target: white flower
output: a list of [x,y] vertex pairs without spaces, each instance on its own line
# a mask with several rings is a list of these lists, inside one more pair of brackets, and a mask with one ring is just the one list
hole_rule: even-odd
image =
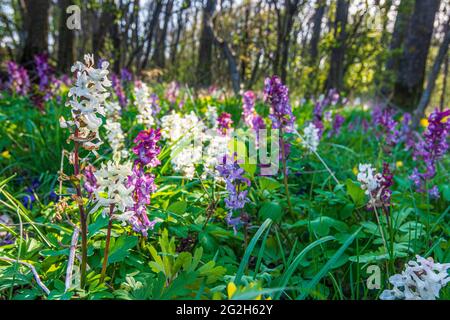
[[205,117],[208,122],[212,128],[218,127],[217,126],[217,121],[218,117],[217,110],[215,106],[208,105],[207,110],[205,113]]
[[205,140],[208,140],[208,145],[204,148],[203,157],[202,161],[203,161],[204,170],[201,178],[206,178],[207,176],[211,176],[215,178],[218,178],[216,166],[220,164],[225,154],[229,154],[228,149],[228,145],[230,141],[231,137],[229,136],[223,136],[213,129],[208,131],[205,135]]
[[384,290],[380,297],[383,300],[393,300],[397,299],[412,300],[434,300],[439,297],[439,292],[450,280],[448,273],[448,269],[450,268],[450,263],[445,264],[435,263],[431,257],[427,259],[416,255],[416,261],[409,261],[405,266],[405,270],[400,274],[395,274],[389,278],[390,283],[395,287],[391,290]]
[[319,130],[313,123],[309,123],[309,125],[308,126],[304,128],[303,134],[302,145],[306,148],[311,151],[316,152],[319,144],[320,139],[319,136]]
[[98,132],[99,127],[103,124],[100,116],[105,116],[105,112],[104,105],[106,100],[110,95],[106,88],[111,86],[111,82],[106,78],[109,72],[107,69],[109,65],[108,62],[103,62],[100,69],[94,68],[94,60],[93,55],[88,54],[84,56],[85,63],[77,62],[72,66],[71,71],[75,73],[76,80],[68,95],[70,99],[66,105],[71,107],[72,120],[67,121],[61,116],[60,122],[61,128],[66,128],[74,126],[78,129],[78,135],[72,139],[82,143],[83,147],[90,150],[98,148],[101,142]]
[[[109,209],[110,205],[114,205],[114,212],[120,211],[123,214],[127,214],[126,208],[132,207],[134,203],[132,196],[133,188],[132,186],[128,187],[128,176],[133,175],[131,162],[126,162],[123,164],[117,163],[119,162],[108,161],[106,165],[102,163],[102,167],[94,173],[96,179],[97,187],[94,192],[96,204],[91,212],[95,212],[100,207],[105,207],[103,214],[109,213]],[[115,216],[117,217],[117,212]]]
[[113,158],[114,158],[120,155],[121,156],[125,154],[127,154],[123,152],[124,144],[124,140],[125,138],[120,123],[115,121],[111,119],[107,119],[106,122],[105,127],[107,131],[107,138],[113,152]]
[[151,127],[155,124],[155,120],[153,116],[152,104],[150,102],[150,93],[148,87],[145,83],[138,81],[134,88],[135,97],[138,111],[138,114],[136,118],[139,124],[143,124],[147,127]]
[[359,164],[359,171],[357,176],[357,180],[361,183],[361,188],[366,191],[365,192],[366,195],[372,195],[372,192],[376,190],[380,187],[380,184],[383,180],[381,173],[375,174],[376,169],[372,168],[371,164]]
[[194,177],[195,169],[195,165],[200,164],[202,159],[202,146],[205,136],[203,132],[205,128],[204,123],[192,112],[183,116],[181,116],[173,110],[172,113],[161,118],[161,124],[162,130],[161,132],[162,138],[174,143],[171,150],[171,162],[174,170],[183,174],[186,178],[191,179]]

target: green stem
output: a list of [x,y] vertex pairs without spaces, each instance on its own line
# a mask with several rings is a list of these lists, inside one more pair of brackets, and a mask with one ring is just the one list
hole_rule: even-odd
[[280,134],[281,150],[282,154],[283,174],[283,180],[285,188],[285,190],[289,212],[293,219],[296,219],[292,206],[290,198],[290,195],[288,186],[288,182],[287,167],[286,160],[285,143],[283,137],[283,130],[284,129],[280,128]]
[[112,223],[112,215],[114,208],[114,204],[111,204],[110,206],[109,221],[107,229],[106,241],[105,246],[103,258],[102,270],[101,271],[100,283],[103,283],[105,278],[107,266],[109,252],[111,235]]

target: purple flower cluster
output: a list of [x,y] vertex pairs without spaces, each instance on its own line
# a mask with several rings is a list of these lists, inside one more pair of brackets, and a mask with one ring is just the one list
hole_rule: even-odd
[[230,130],[233,123],[233,121],[231,118],[231,114],[224,112],[220,114],[220,115],[217,119],[218,130],[220,134],[224,136],[228,134]]
[[246,91],[243,96],[243,113],[244,121],[248,127],[254,130],[258,137],[258,131],[261,129],[265,129],[265,124],[263,118],[256,112],[255,107],[255,95],[253,91]]
[[400,137],[400,133],[397,127],[398,123],[394,119],[395,111],[390,108],[382,108],[378,106],[373,109],[372,115],[372,119],[373,123],[379,130],[377,134],[377,138],[383,137],[385,143],[389,146],[393,146],[399,142]]
[[112,87],[118,99],[119,103],[121,107],[125,107],[127,104],[127,99],[121,82],[119,78],[116,74],[112,74],[111,77],[111,79]]
[[151,106],[152,112],[153,115],[157,115],[161,110],[160,104],[160,100],[157,94],[153,93],[152,93],[149,98],[150,102],[149,100]]
[[160,148],[157,144],[161,136],[160,130],[151,129],[140,131],[134,141],[136,145],[133,149],[133,153],[138,156],[134,163],[133,171],[133,175],[128,177],[128,187],[133,187],[133,192],[134,206],[128,210],[135,212],[130,218],[129,222],[132,226],[134,231],[142,233],[146,237],[149,229],[153,229],[156,221],[150,221],[147,215],[146,206],[151,202],[151,195],[156,189],[153,175],[145,172],[145,167],[155,167],[160,164],[160,160],[157,158],[160,152]]
[[132,81],[133,77],[132,73],[126,68],[122,68],[121,71],[121,77],[122,81],[127,82],[128,82]]
[[29,76],[25,68],[10,60],[7,64],[7,69],[9,76],[9,80],[7,84],[8,88],[12,91],[16,93],[21,95],[25,95],[29,92],[30,86],[30,81]]
[[139,157],[135,161],[135,166],[144,167],[146,166],[155,167],[159,165],[160,161],[157,157],[160,152],[160,148],[157,144],[161,137],[161,130],[150,129],[148,130],[142,130],[137,136],[133,142],[137,145],[133,147],[133,153]]
[[[179,93],[180,86],[178,82],[172,81],[168,86],[166,91],[165,93],[165,97],[169,102],[171,105],[175,104],[178,97]],[[182,107],[181,105],[180,108]]]
[[328,133],[329,137],[333,136],[334,134],[335,136],[339,135],[340,131],[342,126],[345,121],[345,119],[342,115],[338,114],[334,117],[334,118],[332,126],[332,130]]
[[[425,171],[420,173],[418,168],[414,168],[410,178],[419,192],[423,192],[424,190],[425,181],[429,180],[435,176],[436,172],[436,164],[439,159],[443,157],[448,149],[447,139],[450,129],[450,123],[448,119],[450,115],[450,109],[441,112],[437,109],[429,115],[427,128],[423,134],[423,139],[415,144],[414,156],[414,160],[422,159],[422,160],[425,165]],[[429,190],[430,196],[435,198],[440,196],[436,186],[434,186]]]
[[226,207],[229,211],[229,212],[226,218],[227,225],[233,226],[234,231],[237,232],[237,228],[242,222],[242,214],[237,217],[233,217],[233,211],[238,210],[242,211],[245,205],[250,200],[247,198],[248,190],[242,190],[242,187],[250,187],[250,180],[244,177],[243,178],[244,169],[239,166],[236,159],[233,159],[225,155],[222,160],[222,163],[216,167],[221,177],[224,178],[226,184],[226,188],[228,192],[228,197],[224,200]]
[[84,175],[84,182],[83,186],[86,191],[88,192],[89,196],[90,197],[91,197],[93,193],[98,186],[97,185],[97,180],[94,173],[95,171],[95,167],[90,164],[84,169],[83,173]]
[[383,178],[380,184],[380,189],[383,190],[383,191],[380,197],[381,197],[382,202],[387,206],[391,205],[390,204],[391,199],[392,191],[390,188],[393,184],[393,174],[390,170],[389,165],[387,162],[383,163],[383,167],[382,176]]
[[319,130],[319,137],[321,138],[323,134],[324,128],[323,119],[325,110],[331,106],[335,105],[339,102],[340,96],[336,89],[330,89],[325,97],[321,96],[315,103],[313,111],[313,123]]
[[270,78],[265,78],[265,85],[264,92],[265,100],[269,102],[271,106],[271,111],[269,117],[272,121],[272,128],[277,129],[284,129],[285,132],[294,132],[294,124],[295,118],[292,112],[292,109],[289,100],[289,92],[288,87],[284,85],[279,77],[274,75]]

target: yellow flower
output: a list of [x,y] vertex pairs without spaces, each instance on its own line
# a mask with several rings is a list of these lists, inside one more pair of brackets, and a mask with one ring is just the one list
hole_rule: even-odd
[[396,167],[399,168],[401,168],[403,166],[403,162],[401,161],[397,161],[396,163]]
[[11,157],[11,156],[8,150],[6,150],[2,152],[1,155],[2,157],[6,159],[10,159]]
[[447,123],[448,120],[450,116],[448,116],[444,117],[441,121],[441,123]]
[[427,126],[428,128],[429,121],[428,123],[428,119],[424,118],[423,117],[420,121],[420,125],[426,128]]
[[227,289],[228,299],[231,299],[233,295],[234,295],[237,290],[237,289],[236,285],[232,282],[230,282],[229,284],[228,282]]
[[356,166],[352,169],[352,170],[355,175],[357,175],[358,174],[358,170]]

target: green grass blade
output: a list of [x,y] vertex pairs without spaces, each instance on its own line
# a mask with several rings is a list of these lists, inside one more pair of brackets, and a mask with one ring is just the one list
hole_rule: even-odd
[[273,221],[269,218],[264,221],[264,222],[260,227],[250,242],[245,252],[242,260],[236,274],[235,281],[236,286],[238,286],[239,285],[246,266],[247,266],[249,259],[259,239],[262,235],[266,229],[270,227]]
[[360,227],[357,231],[352,234],[339,249],[332,257],[322,268],[316,275],[305,287],[302,294],[296,299],[302,300],[306,298],[309,293],[328,272],[341,256],[354,240],[360,231],[361,231],[362,227]]

